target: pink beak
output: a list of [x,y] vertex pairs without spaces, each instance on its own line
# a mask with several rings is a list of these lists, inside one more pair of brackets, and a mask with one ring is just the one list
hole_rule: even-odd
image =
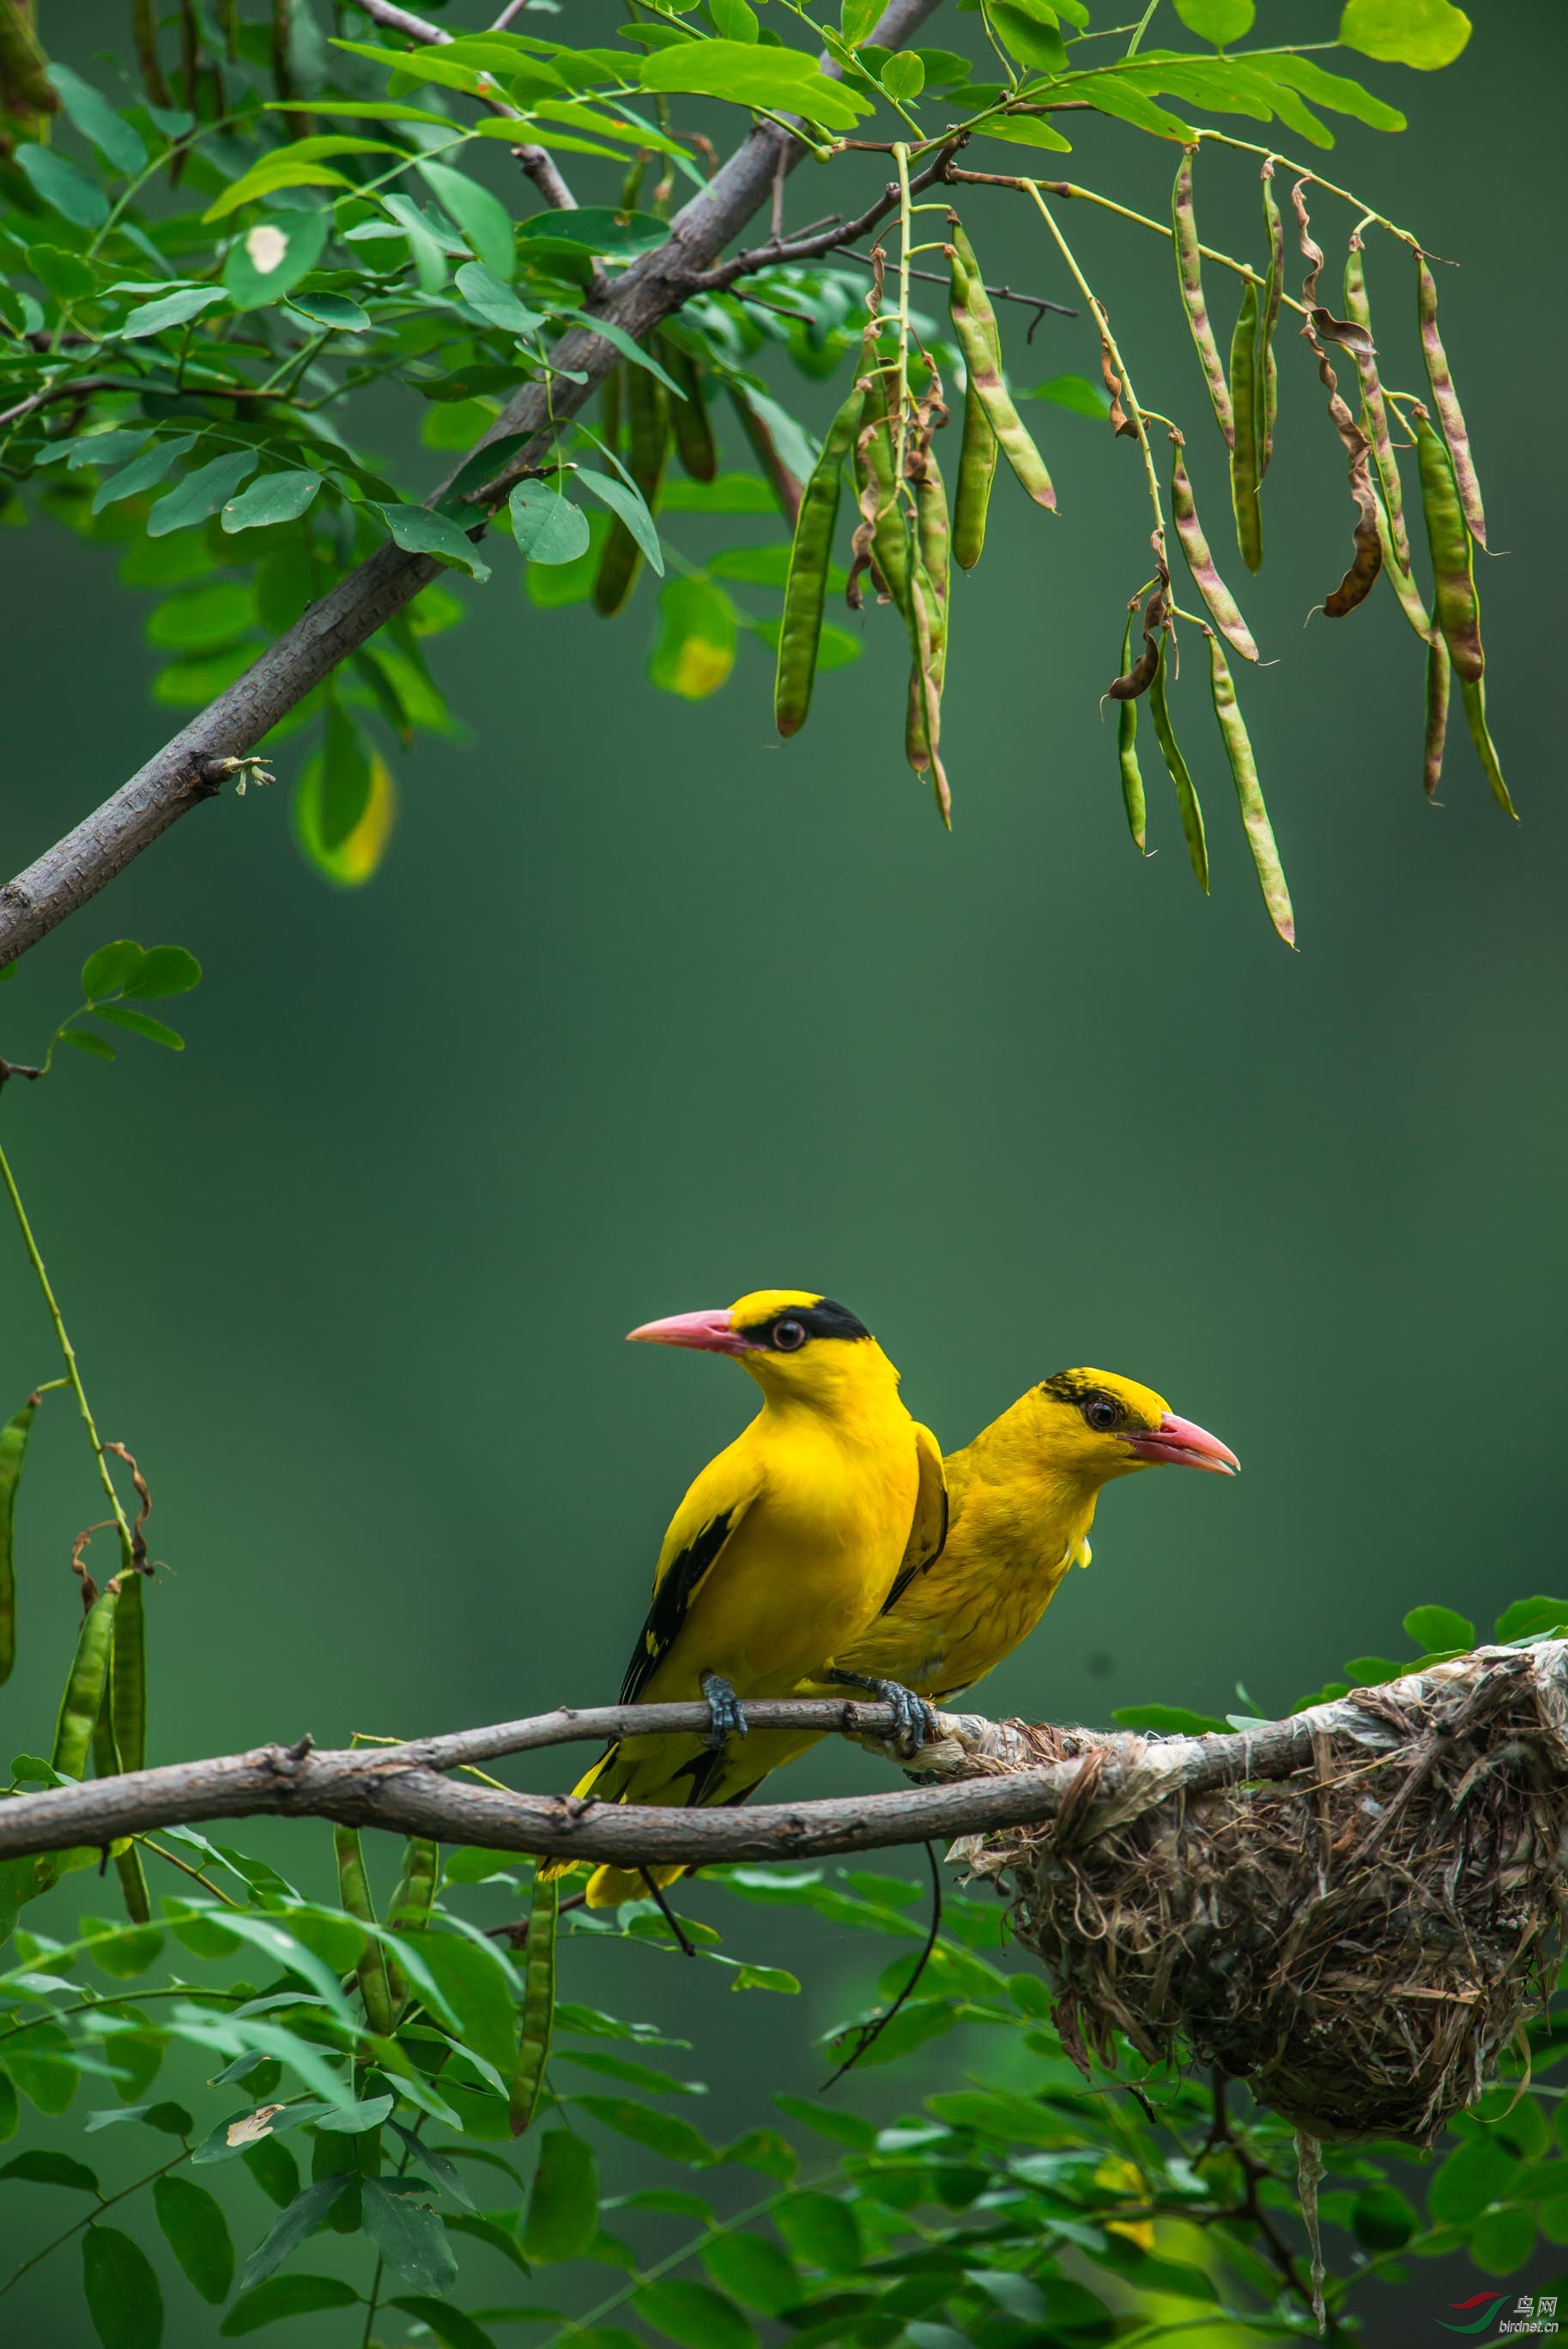
[[728,1309],[697,1311],[668,1317],[634,1329],[628,1335],[628,1342],[648,1342],[738,1355],[750,1350],[749,1341],[732,1329]]
[[1158,1430],[1133,1433],[1125,1438],[1140,1458],[1152,1463],[1183,1465],[1209,1473],[1231,1475],[1240,1473],[1240,1464],[1233,1454],[1217,1438],[1196,1424],[1167,1412]]

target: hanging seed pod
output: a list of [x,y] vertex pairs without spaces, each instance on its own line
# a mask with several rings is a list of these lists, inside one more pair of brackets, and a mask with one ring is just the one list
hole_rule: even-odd
[[[628,367],[624,393],[628,443],[628,467],[651,512],[655,505],[670,440],[669,398],[664,386],[644,367]],[[643,553],[624,523],[616,516],[605,540],[594,582],[593,601],[603,616],[613,617],[624,606],[643,565]]]
[[109,1703],[120,1770],[139,1771],[146,1764],[147,1695],[146,1691],[146,1626],[143,1578],[139,1573],[123,1574],[111,1654]]
[[[1138,720],[1137,699],[1133,697],[1118,697],[1118,756],[1123,803],[1130,836],[1140,854],[1146,854],[1146,804],[1143,782],[1136,749]],[[1124,631],[1121,658],[1123,678],[1132,667],[1131,650],[1133,620],[1138,609],[1136,602],[1129,607]]]
[[1345,616],[1365,600],[1383,566],[1383,532],[1386,526],[1381,505],[1371,480],[1370,442],[1339,394],[1336,374],[1310,321],[1301,330],[1317,356],[1319,377],[1328,394],[1330,415],[1347,454],[1351,493],[1358,512],[1353,533],[1354,559],[1338,585],[1326,597],[1320,608],[1330,617]]
[[54,1770],[75,1779],[84,1778],[107,1689],[119,1588],[112,1578],[90,1607],[82,1624],[59,1709],[50,1758]]
[[880,599],[892,602],[907,620],[910,559],[908,533],[894,477],[893,421],[888,411],[886,373],[876,361],[874,323],[867,329],[860,383],[863,395],[861,423],[853,443],[861,521],[855,531],[846,599],[852,610],[861,608],[861,574],[869,569]]
[[1274,158],[1266,157],[1261,170],[1262,196],[1269,257],[1259,335],[1263,383],[1263,400],[1259,426],[1258,475],[1261,483],[1272,459],[1278,402],[1278,372],[1274,345],[1283,296],[1284,254],[1283,225],[1273,189]]
[[1424,255],[1418,255],[1418,308],[1424,362],[1435,408],[1449,448],[1464,518],[1473,538],[1484,550],[1487,545],[1485,516],[1466,422],[1455,390],[1439,328],[1437,287]]
[[1177,534],[1191,576],[1215,624],[1229,643],[1245,658],[1255,663],[1259,657],[1258,648],[1233,596],[1219,574],[1199,518],[1190,479],[1185,469],[1181,437],[1172,431],[1171,503]]
[[[952,556],[966,571],[974,569],[983,551],[989,503],[998,457],[998,445],[973,368],[966,369],[965,394],[952,530]],[[1000,381],[1001,361],[999,336],[993,315],[986,344],[992,371]]]
[[[1112,680],[1107,690],[1109,697],[1119,702],[1131,702],[1149,691],[1160,664],[1160,632],[1164,623],[1166,609],[1165,582],[1156,587],[1140,622],[1144,647],[1137,661],[1126,666],[1130,647],[1130,615],[1124,644],[1124,673]],[[1130,611],[1137,611],[1136,601]]]
[[914,488],[917,555],[911,574],[912,668],[906,724],[906,757],[916,774],[931,774],[944,822],[950,823],[950,794],[939,758],[941,698],[944,689],[948,636],[951,537],[946,492],[927,431],[923,433],[910,467]]
[[1260,428],[1264,404],[1258,337],[1262,299],[1257,283],[1249,280],[1245,285],[1232,343],[1230,367],[1230,397],[1234,421],[1230,466],[1232,499],[1239,549],[1249,570],[1255,573],[1262,564],[1264,550],[1259,489]]
[[1225,657],[1217,636],[1208,632],[1212,698],[1236,792],[1243,823],[1263,896],[1275,932],[1287,945],[1295,946],[1295,931],[1289,893],[1260,783],[1255,759]]
[[1450,693],[1451,662],[1446,642],[1439,632],[1434,630],[1429,639],[1426,678],[1426,719],[1424,753],[1424,787],[1428,800],[1433,799],[1440,779],[1446,738]]
[[972,247],[954,214],[949,214],[954,241],[944,246],[950,264],[950,314],[970,381],[974,384],[1001,450],[1022,487],[1040,505],[1054,512],[1057,501],[1044,460],[1019,417],[1003,381],[997,357],[1000,346],[995,320]]
[[1497,752],[1491,736],[1486,714],[1484,680],[1461,678],[1460,689],[1470,735],[1484,773],[1494,798],[1504,812],[1518,820],[1505,782]]
[[1325,261],[1324,253],[1310,234],[1309,212],[1305,199],[1305,189],[1308,182],[1304,179],[1296,182],[1292,188],[1292,201],[1297,222],[1300,249],[1309,266],[1303,283],[1302,302],[1309,313],[1317,306],[1318,278]]
[[1192,188],[1192,149],[1185,149],[1177,171],[1172,198],[1172,237],[1181,300],[1191,337],[1204,377],[1217,424],[1228,448],[1235,448],[1236,432],[1231,393],[1208,312],[1202,282],[1200,243],[1196,226]]
[[14,1547],[15,1506],[30,1433],[39,1397],[34,1394],[0,1431],[0,1685],[8,1680],[15,1667],[16,1630]]
[[1176,792],[1180,815],[1193,874],[1206,895],[1209,892],[1209,872],[1204,825],[1201,806],[1187,764],[1176,740],[1167,701],[1165,648],[1162,645],[1150,688],[1150,714],[1161,755]]
[[1394,552],[1386,512],[1379,501],[1377,521],[1383,560],[1382,568],[1410,626],[1424,643],[1430,643],[1434,631],[1433,623],[1411,573],[1400,567]]
[[1411,409],[1420,474],[1423,512],[1433,573],[1436,624],[1448,645],[1454,669],[1463,682],[1479,683],[1483,674],[1485,658],[1480,636],[1471,537],[1467,528],[1448,450],[1434,429],[1425,407],[1416,402]]
[[717,446],[707,402],[704,373],[691,355],[667,336],[658,337],[659,358],[686,397],[671,403],[671,419],[676,451],[685,473],[697,481],[711,482],[717,478],[719,461]]
[[1403,507],[1402,484],[1385,399],[1377,366],[1360,234],[1352,234],[1346,266],[1344,295],[1347,318],[1360,330],[1364,342],[1352,347],[1360,382],[1367,434],[1372,446],[1388,522],[1388,537],[1397,564],[1408,575],[1411,564],[1409,542]]
[[559,1880],[536,1874],[531,1897],[518,2066],[511,2085],[510,2110],[511,2136],[521,2136],[531,2124],[542,2094],[552,2035],[555,2003],[557,1927],[559,1908]]
[[791,546],[778,650],[775,694],[776,726],[786,740],[799,730],[809,714],[816,671],[835,528],[841,503],[842,467],[856,440],[865,394],[857,382],[835,416],[803,494]]
[[[377,1920],[358,1830],[335,1824],[334,1836],[340,1907],[351,1917],[374,1927]],[[385,1951],[377,1940],[367,1938],[355,1971],[369,2030],[380,2036],[388,2036],[394,2028],[395,2015]]]

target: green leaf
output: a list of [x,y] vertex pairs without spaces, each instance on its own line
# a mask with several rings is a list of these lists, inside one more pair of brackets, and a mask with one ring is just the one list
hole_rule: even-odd
[[992,116],[975,126],[980,134],[1010,143],[1038,147],[1058,151],[1071,151],[1071,141],[1042,118],[1017,114]]
[[234,307],[242,311],[263,307],[279,301],[318,264],[331,224],[331,212],[325,208],[303,213],[267,215],[237,238],[225,258],[222,279]]
[[840,29],[843,39],[851,47],[859,47],[877,26],[884,11],[882,0],[841,0]]
[[659,512],[689,512],[728,514],[779,514],[779,502],[771,483],[759,475],[741,472],[721,473],[713,482],[702,482],[676,475],[665,480],[658,502]]
[[757,2332],[741,2310],[721,2293],[697,2282],[672,2277],[648,2285],[633,2294],[633,2304],[646,2323],[688,2349],[756,2349]]
[[239,2337],[286,2318],[359,2304],[361,2297],[347,2284],[336,2279],[307,2275],[278,2277],[250,2291],[238,2299],[218,2329],[221,2338]]
[[648,661],[648,676],[655,688],[689,700],[703,700],[727,683],[734,666],[738,629],[735,605],[722,589],[702,575],[665,578],[659,593],[660,632]]
[[513,1971],[495,1946],[458,1935],[432,1932],[420,1936],[419,1951],[435,1982],[441,2017],[465,2044],[509,2079],[517,2059],[518,2030]]
[[1273,80],[1288,84],[1316,105],[1349,115],[1373,128],[1388,132],[1400,132],[1408,127],[1406,115],[1371,94],[1352,78],[1329,73],[1308,57],[1279,55],[1267,59],[1267,69]]
[[717,2236],[703,2251],[703,2264],[715,2284],[733,2300],[774,2317],[799,2304],[806,2296],[805,2288],[792,2261],[776,2243],[759,2235],[743,2230]]
[[643,63],[639,78],[648,91],[721,98],[741,105],[799,113],[830,129],[851,129],[869,106],[820,71],[814,60],[799,51],[732,41],[687,42],[656,50]]
[[1419,2230],[1419,2217],[1406,2197],[1391,2186],[1381,2184],[1364,2186],[1355,2199],[1351,2220],[1357,2241],[1368,2252],[1379,2252],[1401,2249]]
[[458,2266],[441,2220],[428,2205],[428,2189],[419,2180],[397,2180],[366,2177],[361,2180],[364,2230],[388,2266],[411,2283],[438,2292],[449,2291],[457,2279]]
[[197,436],[190,433],[156,445],[100,482],[90,509],[95,515],[114,503],[139,494],[160,482],[181,457],[196,445]]
[[82,2279],[89,2313],[102,2349],[159,2349],[163,2329],[163,2301],[156,2274],[138,2243],[119,2230],[96,2222],[88,2227],[82,2239]]
[[145,525],[150,537],[157,538],[201,523],[219,511],[255,469],[259,460],[255,450],[242,450],[215,458],[191,473],[167,496],[155,504]]
[[[52,295],[64,303],[78,302],[94,295],[98,285],[98,276],[92,266],[77,254],[48,244],[39,243],[27,247],[26,265]],[[68,470],[76,470],[77,463],[92,460],[90,451],[75,450],[67,460]],[[53,461],[61,450],[53,448],[41,453],[39,462]],[[95,436],[113,442],[134,437],[126,434]],[[135,437],[139,443],[145,441],[146,433]],[[123,452],[115,450],[105,456]]]
[[227,289],[220,287],[195,287],[183,289],[136,306],[117,331],[119,340],[143,338],[183,325],[216,305],[229,303]]
[[1344,1666],[1345,1678],[1352,1686],[1373,1687],[1406,1675],[1411,1668],[1409,1659],[1399,1661],[1371,1655],[1349,1659]]
[[525,306],[510,284],[480,260],[463,264],[456,272],[455,284],[462,298],[487,322],[521,338],[537,334],[544,323],[543,314]]
[[1512,2274],[1525,2264],[1535,2247],[1536,2229],[1533,2213],[1526,2208],[1490,2211],[1471,2231],[1468,2247],[1470,2261],[1484,2273],[1495,2276]]
[[628,361],[652,375],[676,397],[683,399],[686,398],[686,390],[650,353],[611,319],[597,316],[575,307],[558,306],[552,309],[552,316],[582,325],[613,345]]
[[1002,42],[1020,62],[1033,68],[1054,76],[1066,72],[1068,61],[1060,29],[1037,18],[1017,0],[994,0],[989,14]]
[[101,227],[108,218],[109,203],[105,192],[77,167],[51,150],[26,141],[16,146],[10,160],[19,167],[40,200],[76,226],[92,230]]
[[249,2257],[240,2275],[240,2290],[245,2293],[268,2279],[298,2245],[313,2233],[349,2182],[348,2172],[325,2177],[304,2188],[288,2205],[257,2249]]
[[779,2205],[773,2221],[797,2260],[805,2265],[836,2275],[855,2273],[865,2258],[860,2229],[852,2205],[814,2189],[790,2198]]
[[201,979],[201,966],[195,956],[179,946],[159,946],[146,951],[141,962],[129,978],[119,982],[125,996],[156,999],[191,991]]
[[[477,2212],[460,2210],[449,2215],[446,2222],[449,2232],[454,2230],[486,2243],[512,2263],[523,2275],[531,2275],[532,2269],[515,2235],[494,2219]],[[473,2147],[464,2149],[471,2154]]]
[[46,78],[58,96],[68,119],[98,150],[114,169],[127,176],[133,176],[145,167],[148,150],[136,129],[118,113],[99,91],[67,67],[53,62],[46,69]]
[[389,769],[377,751],[366,760],[351,720],[333,704],[329,704],[325,747],[313,757],[301,775],[290,810],[294,838],[307,862],[328,882],[339,887],[356,887],[372,878],[386,853],[396,819],[396,792]]
[[119,939],[102,947],[88,958],[81,969],[80,983],[84,999],[90,1001],[96,997],[117,992],[134,976],[144,959],[144,951],[137,942]]
[[881,78],[882,87],[890,98],[900,104],[906,104],[918,98],[924,85],[925,68],[919,57],[909,52],[893,55],[882,68]]
[[235,2254],[223,2211],[211,2192],[187,2179],[168,2176],[154,2180],[153,2197],[157,2220],[183,2272],[199,2294],[211,2304],[219,2305],[227,2296],[233,2279]]
[[1476,1646],[1476,1631],[1474,1624],[1452,1609],[1432,1604],[1414,1609],[1403,1619],[1403,1630],[1423,1653],[1441,1650],[1469,1651]]
[[1465,2139],[1438,2169],[1427,2195],[1429,2217],[1434,2224],[1472,2225],[1492,2202],[1505,2199],[1524,2168],[1521,2161],[1495,2138]]
[[1109,399],[1104,389],[1081,375],[1065,372],[1016,396],[1049,401],[1093,421],[1104,422],[1109,416]]
[[115,1049],[100,1037],[79,1030],[70,1029],[62,1032],[59,1041],[92,1058],[110,1061],[118,1058]]
[[512,219],[503,204],[488,190],[460,171],[439,162],[422,160],[416,166],[444,210],[482,264],[504,282],[511,277],[515,267]]
[[[226,645],[253,622],[256,616],[255,595],[249,583],[217,582],[166,600],[151,612],[144,632],[149,642],[161,649],[198,653]],[[122,982],[118,979],[99,984],[88,992],[108,993]]]
[[1175,0],[1176,13],[1188,30],[1220,47],[1243,38],[1251,29],[1256,16],[1254,0]]
[[[240,2157],[260,2188],[278,2208],[287,2209],[300,2192],[299,2167],[290,2150],[270,2136],[242,2148]],[[200,2159],[206,2147],[199,2148],[195,2158]]]
[[624,523],[655,573],[663,577],[665,566],[656,527],[640,492],[623,480],[580,468],[576,478],[580,485],[597,496]]
[[1220,1717],[1202,1714],[1186,1708],[1155,1703],[1119,1708],[1113,1711],[1112,1719],[1120,1726],[1131,1729],[1155,1731],[1164,1734],[1194,1736],[1228,1731],[1228,1723]]
[[660,2113],[633,2100],[575,2093],[569,2101],[606,2127],[663,2158],[696,2166],[708,2166],[715,2158],[714,2147],[692,2124],[673,2115]]
[[1401,63],[1421,70],[1439,69],[1454,61],[1465,47],[1471,31],[1470,20],[1448,0],[1346,0],[1337,35],[1342,45],[1382,61]]
[[222,527],[225,533],[236,533],[248,529],[295,521],[308,510],[323,485],[322,476],[307,468],[262,474],[236,497],[226,502],[222,511]]
[[396,544],[407,551],[430,554],[448,566],[459,569],[480,582],[490,579],[490,571],[458,523],[444,515],[418,506],[383,505],[378,508]]
[[282,153],[264,159],[229,186],[201,217],[204,226],[222,219],[250,201],[283,188],[311,186],[352,189],[355,183],[343,173],[316,160],[294,158]]
[[861,2152],[873,2150],[877,2133],[872,2124],[845,2110],[779,2091],[775,2093],[772,2100],[783,2112],[829,2138]]
[[408,2295],[394,2298],[390,2304],[422,2323],[445,2349],[495,2349],[491,2336],[470,2316],[447,2302],[422,2295]]
[[369,315],[356,301],[340,294],[308,291],[291,294],[288,298],[290,306],[315,323],[337,330],[361,331],[371,325]]
[[509,502],[518,551],[529,561],[547,564],[561,564],[577,560],[588,551],[591,543],[587,515],[542,480],[526,480],[512,489]]
[[579,2257],[592,2242],[598,2229],[599,2186],[598,2165],[591,2145],[571,2131],[552,2128],[543,2135],[521,2238],[530,2259],[542,2265]]
[[565,245],[618,260],[630,260],[662,244],[668,235],[668,224],[652,213],[597,206],[579,206],[569,212],[552,211],[532,215],[519,226],[518,235],[525,254],[531,248]]
[[1513,1602],[1496,1620],[1495,1636],[1498,1642],[1504,1643],[1553,1631],[1559,1626],[1568,1627],[1568,1601],[1542,1596]]
[[129,1008],[111,1005],[98,1008],[95,1016],[175,1051],[185,1049],[184,1039],[179,1032],[151,1016]]
[[96,2196],[101,2192],[96,2173],[84,2164],[63,2153],[42,2149],[29,2149],[0,2167],[0,2179],[9,2178],[86,2191]]

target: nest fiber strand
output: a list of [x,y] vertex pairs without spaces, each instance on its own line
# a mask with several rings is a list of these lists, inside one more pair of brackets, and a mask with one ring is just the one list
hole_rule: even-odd
[[1259,2100],[1313,2136],[1428,2142],[1495,2078],[1498,2056],[1548,1992],[1565,1912],[1563,1858],[1568,1821],[1568,1709],[1562,1644],[1484,1651],[1341,1701],[1313,1741],[1313,1762],[1284,1778],[1201,1793],[1161,1791],[1161,1742],[1019,1727],[1035,1766],[1082,1756],[1078,1778],[1055,1821],[969,1840],[964,1853],[981,1874],[1011,1876],[1017,1938],[1040,1958],[1056,1989],[1063,2036],[1109,2053],[1116,2031],[1150,2058],[1199,2059],[1246,2081]]

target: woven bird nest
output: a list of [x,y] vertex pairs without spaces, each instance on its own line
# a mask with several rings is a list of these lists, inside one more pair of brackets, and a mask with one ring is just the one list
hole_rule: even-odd
[[1498,2055],[1545,1999],[1567,1909],[1568,1714],[1562,1646],[1483,1652],[1321,1709],[1307,1768],[1198,1794],[1170,1791],[1174,1742],[1021,1729],[1036,1764],[1084,1758],[1057,1820],[971,1839],[963,1849],[979,1873],[1011,1876],[1016,1936],[1040,1958],[1054,1986],[1066,2044],[1108,2054],[1118,2030],[1149,2058],[1199,2059],[1246,2082],[1259,2100],[1312,2136],[1428,2142],[1495,2077]]

